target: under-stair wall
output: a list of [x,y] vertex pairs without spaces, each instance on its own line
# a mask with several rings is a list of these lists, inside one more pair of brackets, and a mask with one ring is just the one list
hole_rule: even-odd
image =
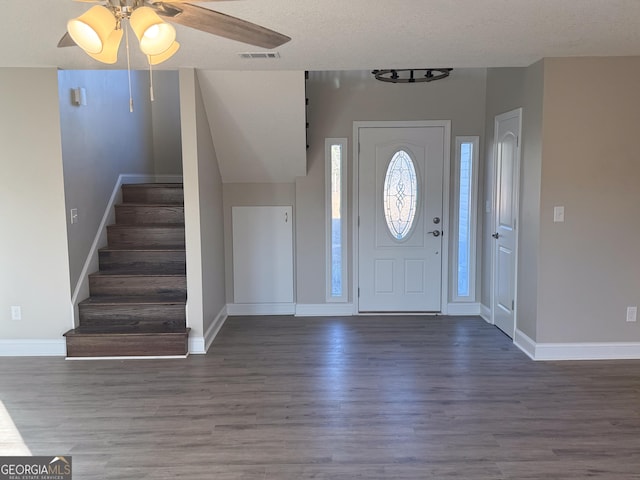
[[213,142],[196,70],[184,68],[180,70],[180,102],[182,134],[182,146],[185,219],[185,234],[187,249],[187,281],[189,288],[188,294],[187,315],[188,325],[191,329],[189,353],[205,353],[227,317],[225,297],[224,230],[222,188],[222,182],[215,147]]

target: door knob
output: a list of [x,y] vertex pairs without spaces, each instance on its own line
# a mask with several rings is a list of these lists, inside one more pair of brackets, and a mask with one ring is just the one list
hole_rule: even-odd
[[497,233],[495,233],[491,235],[494,239],[498,239],[500,236],[500,234],[496,232]]
[[439,224],[440,222],[440,218],[438,217],[434,217],[433,222],[435,224]]
[[441,234],[442,233],[438,230],[433,230],[435,231],[431,231],[427,232],[427,234],[431,234],[435,237],[439,237]]

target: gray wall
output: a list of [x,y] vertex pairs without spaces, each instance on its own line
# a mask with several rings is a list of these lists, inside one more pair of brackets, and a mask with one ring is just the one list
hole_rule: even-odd
[[188,323],[192,330],[192,337],[202,337],[225,307],[224,247],[222,185],[216,154],[196,73],[194,69],[180,69],[180,100],[182,127],[182,148],[185,201],[185,228],[187,259],[187,274],[188,296],[187,313]]
[[[129,112],[129,99],[127,71],[102,70],[98,71],[78,71],[60,70],[59,75],[60,120],[64,166],[64,187],[67,210],[67,225],[70,277],[71,289],[75,288],[117,179],[121,173],[154,174],[152,130],[148,75],[135,71],[131,72],[134,103],[134,113]],[[86,88],[87,106],[72,106],[70,90],[77,87]],[[71,225],[68,219],[68,211],[73,208],[78,208],[78,223]]]
[[[640,324],[625,322],[626,306],[640,304],[640,256],[638,249],[640,234],[640,164],[637,141],[640,122],[640,57],[620,57],[616,58],[582,58],[544,59],[543,145],[541,184],[538,327],[537,342],[623,342],[640,340]],[[565,205],[565,223],[552,223],[554,205]]]
[[[328,137],[345,137],[349,139],[348,154],[351,160],[353,121],[391,120],[452,120],[452,146],[456,135],[480,135],[482,147],[485,122],[485,103],[486,71],[482,69],[455,69],[450,78],[432,83],[414,84],[392,84],[379,82],[367,71],[311,72],[307,84],[309,133],[308,174],[296,180],[296,219],[297,302],[303,304],[325,304],[325,272],[324,139]],[[348,161],[349,205],[352,200],[352,161]],[[352,258],[352,246],[348,245],[348,258]],[[350,204],[348,210],[349,219],[353,218]],[[352,238],[351,223],[347,238]],[[352,278],[351,265],[348,277]]]
[[539,61],[524,70],[524,87],[521,152],[522,156],[520,175],[520,208],[517,293],[517,328],[533,340],[537,339],[538,297],[538,279],[540,218],[540,192],[542,153],[542,129],[544,74],[544,61]]
[[182,174],[182,151],[180,127],[179,71],[154,71],[153,75],[154,91],[154,100],[151,104],[153,139],[153,154],[154,170],[156,174],[163,174],[178,175]]
[[[0,339],[50,339],[61,344],[56,354],[64,354],[62,334],[72,326],[65,207],[57,70],[53,68],[0,68],[0,144],[2,148],[0,163],[3,181],[0,190],[0,217],[3,223],[3,233],[0,237]],[[22,306],[22,321],[12,321],[9,311],[11,305]]]

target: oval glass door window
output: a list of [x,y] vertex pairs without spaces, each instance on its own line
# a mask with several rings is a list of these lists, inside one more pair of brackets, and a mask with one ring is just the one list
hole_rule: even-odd
[[415,218],[417,204],[418,188],[415,164],[407,152],[400,150],[393,155],[386,172],[383,191],[383,202],[386,224],[392,236],[399,241],[405,239],[411,231]]

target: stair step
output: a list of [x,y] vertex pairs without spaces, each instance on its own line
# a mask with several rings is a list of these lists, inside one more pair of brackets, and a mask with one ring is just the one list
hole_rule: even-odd
[[184,248],[177,248],[171,249],[163,248],[151,248],[139,249],[122,247],[120,248],[104,248],[99,250],[99,269],[105,271],[131,269],[135,269],[141,272],[160,272],[170,267],[175,272],[182,271],[183,274],[186,270],[186,253]]
[[122,197],[124,203],[143,203],[172,204],[181,205],[184,203],[183,186],[181,183],[169,184],[128,184],[122,185]]
[[116,223],[121,225],[126,224],[156,224],[160,223],[169,224],[184,224],[184,205],[156,204],[119,204],[115,206]]
[[107,237],[109,247],[144,247],[148,246],[161,247],[184,247],[185,243],[184,224],[155,224],[153,225],[111,225],[107,226]]
[[80,327],[100,327],[119,326],[123,327],[140,326],[161,326],[175,328],[186,328],[186,298],[183,294],[179,296],[101,296],[91,297],[79,303],[79,319]]
[[137,296],[160,295],[186,295],[186,275],[180,274],[153,275],[127,274],[107,272],[100,271],[89,275],[89,284],[91,296],[105,296],[116,295]]
[[186,275],[186,269],[184,265],[161,265],[153,266],[143,269],[124,265],[126,266],[101,270],[102,273],[106,275],[127,275],[132,276],[139,275],[154,276],[177,275]]
[[153,328],[147,327],[143,328],[135,326],[126,328],[120,327],[116,329],[110,328],[79,327],[64,334],[67,345],[67,357],[99,357],[122,356],[169,356],[186,355],[188,351],[188,344],[189,328],[182,328],[178,329],[165,327]]
[[108,247],[99,250],[100,271],[89,276],[90,297],[79,304],[79,326],[65,334],[68,357],[169,356],[183,356],[188,354],[189,330],[186,326],[186,261],[184,223],[183,184],[133,184],[122,186],[122,203],[116,206],[116,224],[107,227]]
[[99,296],[92,296],[80,302],[79,305],[121,305],[125,304],[148,305],[165,304],[169,305],[186,303],[186,295],[143,295],[139,296],[133,295],[103,295]]

